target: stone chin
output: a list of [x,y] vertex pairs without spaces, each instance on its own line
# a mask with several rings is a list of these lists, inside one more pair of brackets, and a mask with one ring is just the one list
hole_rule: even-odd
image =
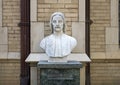
[[56,32],[60,32],[61,30],[61,28],[56,28],[55,30]]

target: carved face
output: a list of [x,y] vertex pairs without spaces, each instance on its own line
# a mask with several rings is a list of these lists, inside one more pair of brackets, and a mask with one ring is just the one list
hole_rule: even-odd
[[59,15],[55,15],[52,20],[52,22],[53,28],[55,32],[59,32],[63,31],[63,23],[64,25],[63,18]]

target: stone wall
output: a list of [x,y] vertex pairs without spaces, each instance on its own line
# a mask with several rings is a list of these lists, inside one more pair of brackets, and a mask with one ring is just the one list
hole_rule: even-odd
[[118,36],[118,1],[120,0],[90,0],[90,17],[93,22],[90,27],[90,47],[91,53],[90,51],[92,62],[90,65],[90,67],[91,85],[119,85],[120,81],[119,82],[120,77],[119,72],[120,66],[120,60],[119,62],[120,57],[119,56],[120,52],[118,40],[119,39]]
[[63,12],[65,15],[66,21],[67,23],[66,34],[71,35],[72,35],[71,29],[72,25],[72,21],[78,21],[79,17],[78,18],[79,14],[78,12],[79,12],[78,8],[79,10],[79,0],[38,0],[37,6],[38,10],[37,8],[38,13],[37,14],[37,18],[38,22],[45,22],[44,27],[45,27],[44,31],[45,29],[45,36],[50,34],[51,32],[51,30],[49,26],[49,22],[51,14],[55,12]]
[[18,24],[20,21],[20,0],[3,0],[3,27],[7,27],[8,31],[8,51],[11,52],[19,52],[20,50],[20,27],[19,29]]
[[[35,53],[40,52],[38,53],[42,52],[43,54],[43,51],[39,46],[40,41],[46,36],[50,34],[51,34],[51,28],[49,26],[49,22],[51,14],[55,12],[63,12],[65,15],[66,23],[65,34],[67,34],[76,38],[78,42],[77,46],[76,47],[73,52],[75,52],[84,53],[85,51],[85,1],[81,0],[35,0],[31,0],[31,6],[30,4],[31,8],[31,52]],[[79,36],[81,37],[78,37]]]
[[0,0],[0,40],[1,38],[0,43],[0,85],[20,85],[20,27],[18,27],[18,23],[20,22],[20,0]]
[[[120,62],[116,60],[120,58],[119,56],[120,52],[118,44],[118,38],[117,34],[118,30],[118,23],[117,19],[118,19],[117,15],[118,10],[116,6],[117,6],[118,0],[90,0],[90,17],[93,22],[90,27],[90,41],[91,59],[95,62],[92,62],[90,66],[91,66],[91,85],[108,85],[106,84],[113,85],[119,85],[119,82],[120,83],[118,79],[120,78],[119,74],[120,66]],[[0,85],[11,85],[16,84],[14,85],[19,85],[20,81],[19,77],[20,75],[20,61],[19,63],[20,55],[20,27],[19,29],[18,24],[20,21],[20,0],[0,0],[0,40],[1,38],[0,45]],[[60,11],[64,13],[66,18],[67,25],[66,34],[71,35],[73,30],[75,31],[77,37],[79,36],[80,39],[78,39],[81,46],[77,46],[80,51],[76,52],[85,52],[84,44],[84,40],[85,39],[81,40],[81,35],[85,35],[81,33],[81,30],[84,31],[85,23],[85,13],[81,12],[84,8],[85,7],[81,6],[84,1],[85,0],[32,0],[30,1],[35,3],[31,4],[33,8],[30,8],[34,10],[32,11],[31,12],[31,19],[34,18],[31,22],[31,34],[35,36],[37,31],[38,34],[39,34],[43,32],[43,31],[39,31],[37,30],[44,29],[44,35],[45,36],[37,36],[38,38],[37,40],[42,37],[49,35],[51,33],[51,29],[49,27],[49,18],[51,14],[55,11]],[[36,39],[35,37],[30,39],[32,40],[31,48],[31,52],[36,52],[34,53],[40,52],[39,46],[35,46],[39,42],[31,39]],[[76,26],[79,33],[76,33],[75,29],[72,29],[72,24],[74,28],[76,28]],[[114,61],[110,62],[108,62],[112,60],[110,59],[114,59]],[[103,60],[101,61],[97,62],[99,61],[97,60]],[[82,51],[81,51],[81,47],[82,47]],[[35,41],[35,43],[32,42]],[[36,18],[33,17],[35,16]]]
[[90,35],[91,33],[90,38],[90,42],[91,42],[90,44],[91,52],[105,52],[105,31],[106,27],[109,27],[110,25],[110,0],[90,0],[90,17],[93,22],[93,23],[90,27]]
[[92,63],[91,66],[91,85],[119,85],[120,83],[120,79],[119,81],[120,77],[120,70],[119,72],[120,68],[120,63],[113,63],[115,62],[111,63],[109,63],[105,62],[107,63],[103,62],[95,62],[97,63]]
[[20,85],[20,73],[19,75],[20,71],[20,66],[19,62],[20,64],[19,60],[0,60],[0,85]]

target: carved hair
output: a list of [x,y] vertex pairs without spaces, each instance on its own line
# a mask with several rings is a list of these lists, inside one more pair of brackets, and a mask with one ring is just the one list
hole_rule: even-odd
[[63,13],[61,12],[55,12],[51,15],[50,20],[50,26],[52,29],[52,34],[54,31],[52,23],[53,17],[57,15],[61,16],[63,20],[63,32],[65,32],[65,17]]

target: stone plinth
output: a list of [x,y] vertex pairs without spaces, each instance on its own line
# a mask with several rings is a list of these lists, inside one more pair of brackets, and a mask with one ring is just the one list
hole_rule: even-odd
[[38,85],[80,85],[80,69],[82,66],[82,64],[80,62],[76,61],[60,62],[53,62],[43,61],[39,61],[38,66],[37,64],[38,72]]
[[[80,85],[85,85],[85,75],[86,69],[85,71],[86,67],[86,63],[89,62],[91,62],[90,58],[84,53],[82,54],[75,53],[73,54],[74,53],[70,54],[71,55],[67,56],[67,61],[70,63],[65,62],[64,65],[67,69],[63,69],[64,71],[62,72],[68,72],[72,73],[71,71],[75,72],[75,71],[78,72],[79,70],[79,74],[77,73],[78,76],[80,76],[80,78],[78,83],[80,83]],[[39,83],[41,82],[37,80],[40,80],[40,78],[41,77],[37,78],[38,74],[40,76],[40,73],[38,72],[42,72],[42,71],[39,67],[39,70],[37,66],[38,65],[38,61],[40,63],[39,61],[48,61],[49,59],[49,57],[44,53],[39,54],[41,53],[31,53],[27,58],[25,61],[30,64],[30,76],[31,74],[30,79],[31,77],[30,81],[31,85],[37,85],[37,81]],[[77,62],[81,66],[81,62],[82,64],[82,68],[80,67],[78,68],[73,68],[73,69],[66,67],[67,65],[70,66],[70,64],[74,64],[70,67],[75,67],[73,66],[77,64],[75,64],[72,62],[71,61]],[[73,77],[66,77],[65,80],[68,79],[73,79]],[[59,73],[58,68],[55,68],[57,69],[52,71],[55,72],[57,71]],[[51,63],[51,65],[55,63],[54,61],[53,63],[51,62],[49,62],[49,64]],[[44,62],[45,65],[45,63],[47,64],[48,62]],[[63,62],[59,62],[58,65],[61,63]],[[51,68],[46,68],[49,69],[53,69]],[[68,83],[65,85],[69,85]],[[42,68],[44,71],[45,67],[44,69]],[[63,82],[58,82],[61,83]],[[74,71],[72,70],[74,69]],[[67,75],[69,75],[68,73]],[[61,75],[57,75],[59,76]],[[63,75],[62,77],[64,77]],[[74,85],[73,83],[72,85]],[[76,83],[75,85],[77,85]]]

